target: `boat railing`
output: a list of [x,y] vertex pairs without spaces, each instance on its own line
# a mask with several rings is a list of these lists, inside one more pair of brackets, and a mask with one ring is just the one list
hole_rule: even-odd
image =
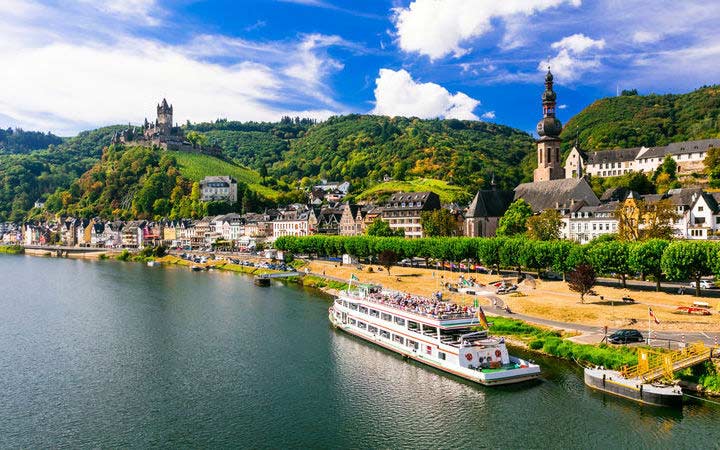
[[[437,313],[432,313],[421,311],[416,308],[407,308],[396,304],[391,301],[386,301],[373,296],[374,295],[365,295],[365,291],[346,291],[347,296],[358,301],[365,301],[393,308],[394,309],[402,311],[410,312],[414,314],[438,320],[456,320],[477,318],[474,311],[463,312],[450,312],[440,311]],[[391,296],[387,295],[383,298],[388,298]]]

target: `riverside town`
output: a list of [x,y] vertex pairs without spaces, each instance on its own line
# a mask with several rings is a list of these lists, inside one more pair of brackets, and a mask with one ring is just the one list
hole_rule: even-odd
[[[0,267],[4,324],[0,329],[0,365],[6,368],[0,422],[1,448],[92,447],[388,448],[540,448],[550,440],[559,448],[717,448],[720,442],[720,100],[716,23],[720,7],[690,0],[688,4],[539,1],[495,7],[480,0],[406,0],[365,5],[344,0],[259,2],[255,6],[163,2],[33,2],[0,8],[0,53],[8,66],[0,92]],[[651,11],[674,9],[672,17]]]

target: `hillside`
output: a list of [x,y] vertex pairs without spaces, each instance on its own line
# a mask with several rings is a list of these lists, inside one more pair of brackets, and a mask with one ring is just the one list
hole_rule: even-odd
[[[188,218],[234,211],[252,211],[265,206],[266,202],[252,187],[242,181],[238,183],[238,205],[230,206],[223,203],[204,203],[200,201],[200,191],[198,181],[207,173],[231,173],[241,178],[258,180],[258,174],[210,156],[166,151],[156,147],[131,147],[111,145],[104,150],[101,160],[66,189],[59,189],[47,198],[46,207],[50,213],[83,217],[124,218]],[[260,186],[266,193],[277,194],[271,190]]]
[[10,128],[6,129],[0,129],[0,153],[27,153],[32,151],[46,148],[52,145],[60,145],[63,141],[61,138],[50,133],[45,133],[34,131],[25,131],[21,129],[15,129]]
[[463,187],[469,191],[488,185],[493,173],[502,188],[511,188],[528,177],[531,161],[527,158],[533,148],[533,138],[528,134],[506,126],[477,121],[443,120],[424,120],[412,118],[359,115],[349,115],[330,119],[312,127],[302,136],[290,142],[290,149],[270,169],[270,174],[288,183],[304,177],[351,181],[354,188],[360,190],[376,184],[387,174],[398,180],[417,178],[434,178]]
[[562,134],[564,150],[569,150],[574,144],[577,132],[580,149],[591,150],[663,145],[679,141],[720,137],[720,86],[709,86],[684,94],[650,95],[625,95],[597,100],[574,117],[566,124]]
[[205,176],[220,175],[230,175],[239,182],[246,184],[254,191],[268,198],[277,198],[278,192],[261,184],[261,178],[258,173],[246,167],[208,155],[173,151],[168,153],[174,157],[178,164],[181,175],[193,181],[201,181]]
[[439,195],[441,202],[446,203],[457,202],[461,204],[468,203],[473,195],[464,187],[450,185],[443,181],[439,180],[422,178],[408,181],[390,181],[381,183],[363,191],[356,196],[356,200],[367,201],[381,201],[390,196],[392,193],[400,191],[409,192],[415,192],[432,191]]

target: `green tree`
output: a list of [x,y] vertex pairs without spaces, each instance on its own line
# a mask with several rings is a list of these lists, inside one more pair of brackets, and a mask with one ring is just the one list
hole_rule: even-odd
[[403,229],[399,229],[397,232],[391,228],[387,222],[378,217],[367,227],[366,231],[366,235],[370,236],[383,237],[390,237],[404,235]]
[[618,241],[602,242],[592,246],[588,249],[588,257],[596,272],[604,274],[613,274],[621,278],[623,288],[626,288],[626,278],[629,271],[629,264],[628,259],[629,255],[628,246],[626,243]]
[[720,147],[713,147],[708,149],[706,156],[704,160],[705,172],[709,178],[709,183],[711,187],[716,188],[720,187]]
[[662,268],[662,256],[669,244],[668,240],[656,239],[650,239],[650,240],[634,244],[630,247],[629,260],[629,265],[632,270],[642,273],[644,275],[652,275],[656,282],[656,291],[660,291],[663,271]]
[[208,142],[207,136],[203,134],[193,130],[186,133],[186,139],[192,144],[199,147],[206,146]]
[[450,211],[444,208],[430,211],[423,211],[421,214],[421,220],[423,232],[428,237],[451,236],[457,235],[457,221]]
[[559,212],[555,210],[544,210],[541,214],[532,216],[528,218],[526,223],[527,229],[527,234],[530,239],[545,241],[556,240],[560,238],[560,230],[562,223],[562,218]]
[[592,290],[596,282],[596,277],[595,272],[592,266],[588,264],[580,264],[568,274],[568,286],[571,290],[580,294],[581,303],[584,303],[584,296]]
[[381,251],[378,255],[378,263],[384,267],[390,276],[390,271],[392,266],[398,261],[398,254],[392,250],[388,249]]
[[497,236],[504,237],[511,237],[516,235],[525,233],[527,229],[526,225],[528,218],[532,216],[533,214],[531,207],[522,199],[518,199],[510,205],[508,209],[500,220],[496,232]]
[[710,242],[692,241],[676,241],[669,244],[667,248],[664,252],[661,259],[661,267],[663,272],[672,280],[684,282],[691,278],[695,283],[695,296],[701,296],[700,282],[702,277],[713,274],[713,266],[712,262],[717,257],[716,246]]

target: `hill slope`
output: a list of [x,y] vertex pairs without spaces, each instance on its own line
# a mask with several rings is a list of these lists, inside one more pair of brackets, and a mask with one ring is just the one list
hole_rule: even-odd
[[650,95],[626,95],[597,100],[574,117],[566,124],[562,134],[565,150],[571,148],[578,132],[580,149],[591,150],[663,145],[671,142],[720,137],[720,85],[702,88],[686,94]]
[[440,120],[362,115],[349,115],[330,119],[312,127],[302,136],[290,142],[290,148],[270,170],[270,174],[288,182],[308,177],[350,181],[357,190],[377,184],[386,173],[398,180],[413,178],[435,178],[472,190],[488,184],[493,173],[501,187],[511,188],[528,176],[530,161],[526,159],[533,149],[533,138],[528,134],[509,127],[478,121]]

